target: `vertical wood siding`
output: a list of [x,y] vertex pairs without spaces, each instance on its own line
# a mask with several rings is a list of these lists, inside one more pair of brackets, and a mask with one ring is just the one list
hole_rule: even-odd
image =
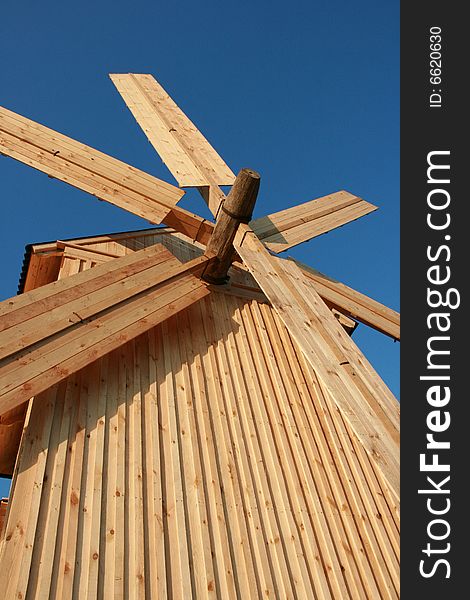
[[[398,511],[381,478],[279,318],[268,304],[215,292],[31,401],[20,449],[10,507],[1,548],[0,588],[7,599],[174,598],[296,598],[300,599],[398,598]],[[181,258],[190,258],[191,249],[168,237],[168,245],[178,246]],[[81,269],[79,265],[63,262],[61,277]]]

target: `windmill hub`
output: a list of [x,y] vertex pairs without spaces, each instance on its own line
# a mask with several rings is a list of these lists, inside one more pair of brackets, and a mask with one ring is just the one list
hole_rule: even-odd
[[225,284],[228,279],[227,273],[236,255],[233,242],[240,223],[248,224],[251,219],[260,184],[260,176],[257,172],[250,169],[244,168],[239,173],[229,194],[221,203],[217,215],[217,221],[206,251],[206,255],[215,256],[216,260],[209,264],[203,276],[204,281],[214,284]]

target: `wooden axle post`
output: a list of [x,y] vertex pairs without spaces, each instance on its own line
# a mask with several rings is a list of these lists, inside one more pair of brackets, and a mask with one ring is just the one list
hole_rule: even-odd
[[228,279],[227,273],[233,261],[235,251],[233,247],[233,241],[240,223],[248,223],[251,219],[260,184],[260,176],[257,172],[245,168],[240,171],[228,195],[221,205],[215,226],[211,237],[206,249],[206,254],[216,256],[216,260],[209,265],[202,278],[209,283],[216,284],[226,283]]

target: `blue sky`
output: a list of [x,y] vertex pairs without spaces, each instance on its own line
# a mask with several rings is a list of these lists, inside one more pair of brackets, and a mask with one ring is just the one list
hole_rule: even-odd
[[[235,171],[247,166],[260,171],[263,180],[254,216],[261,216],[344,188],[379,206],[377,212],[291,250],[289,254],[399,311],[399,1],[356,1],[231,2],[87,1],[76,3],[27,1],[3,4],[0,19],[0,104],[173,183],[176,183],[138,127],[108,77],[108,72],[147,72],[156,77]],[[0,300],[15,295],[25,246],[29,243],[146,227],[146,222],[9,159],[0,157],[1,238]],[[393,392],[399,395],[399,344],[361,325],[353,336]],[[204,216],[208,215],[197,193],[190,190],[180,204]]]

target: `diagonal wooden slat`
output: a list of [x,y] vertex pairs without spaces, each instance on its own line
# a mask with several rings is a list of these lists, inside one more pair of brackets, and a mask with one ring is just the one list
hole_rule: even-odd
[[110,74],[111,79],[138,123],[181,187],[195,187],[212,185],[232,185],[235,175],[201,133],[174,102],[159,83],[150,74]]
[[106,263],[89,270],[52,283],[4,302],[0,304],[0,414],[13,408],[155,325],[209,293],[207,286],[196,277],[212,260],[203,255],[183,265],[164,248],[159,245]]
[[396,340],[400,340],[400,314],[367,296],[345,285],[294,259],[289,257],[302,271],[307,278],[312,281],[317,292],[327,305],[338,310],[363,323],[391,337]]
[[[392,432],[393,424],[390,420],[391,400],[373,391],[374,402],[356,385],[347,369],[343,365],[344,361],[350,363],[349,354],[345,355],[340,347],[337,354],[332,348],[331,344],[341,327],[329,310],[321,310],[325,305],[312,286],[307,283],[301,272],[294,263],[281,260],[270,255],[262,243],[248,227],[241,225],[234,244],[237,251],[277,312],[309,362],[349,423],[356,435],[380,470],[388,485],[398,499],[399,487],[398,444]],[[325,321],[328,325],[327,329],[322,328]],[[322,330],[327,339],[327,344],[322,334]]]
[[277,253],[282,252],[296,245],[316,237],[377,210],[377,207],[346,191],[340,191],[335,193],[280,211],[255,220],[251,221],[250,226],[269,249]]
[[133,167],[4,108],[0,106],[0,154],[6,155],[99,198],[156,224],[163,222],[191,238],[206,244],[214,227],[211,223],[192,213],[175,205],[185,192],[173,186]]
[[49,175],[78,187],[100,198],[154,222],[159,223],[182,196],[183,192],[177,188],[107,155],[30,120],[0,106],[0,152],[45,172]]

